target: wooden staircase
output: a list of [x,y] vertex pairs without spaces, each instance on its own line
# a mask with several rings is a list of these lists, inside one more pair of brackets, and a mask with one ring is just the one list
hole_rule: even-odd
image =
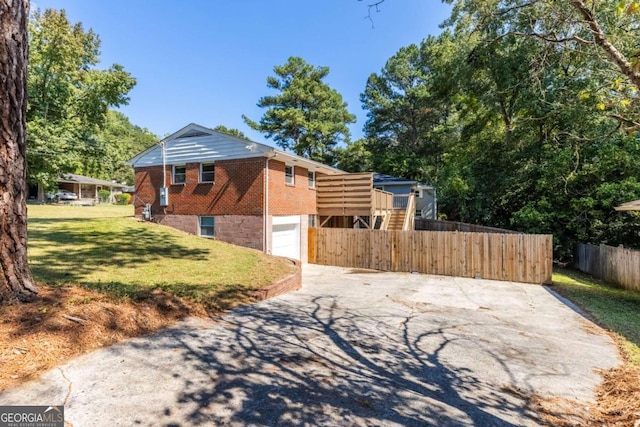
[[406,214],[406,210],[396,209],[392,211],[387,230],[403,230],[403,226],[405,221]]
[[394,230],[405,231],[414,229],[415,201],[415,195],[413,193],[406,195],[394,195],[394,208],[391,212],[385,219],[380,229],[385,230]]

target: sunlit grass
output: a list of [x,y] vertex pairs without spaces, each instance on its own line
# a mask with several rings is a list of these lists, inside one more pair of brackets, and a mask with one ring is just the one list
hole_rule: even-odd
[[604,327],[616,333],[621,337],[622,345],[628,356],[631,363],[640,367],[640,292],[630,291],[614,287],[592,277],[573,270],[563,269],[555,269],[553,276],[553,289],[569,299],[592,316],[599,323]]
[[102,205],[91,207],[47,205],[29,205],[28,210],[29,244],[29,261],[32,274],[37,282],[53,285],[76,284],[118,296],[138,297],[153,289],[160,289],[216,305],[232,304],[232,299],[264,286],[291,272],[291,262],[266,256],[261,252],[195,236],[155,224],[141,222],[133,218],[133,208],[129,206]]

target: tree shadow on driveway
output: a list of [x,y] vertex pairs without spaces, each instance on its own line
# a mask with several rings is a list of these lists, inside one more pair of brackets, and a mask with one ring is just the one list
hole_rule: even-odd
[[[212,330],[170,330],[154,341],[153,347],[140,343],[141,348],[154,354],[168,347],[181,354],[180,363],[167,362],[168,375],[181,383],[174,402],[158,415],[160,424],[169,426],[204,425],[258,425],[270,426],[329,425],[461,425],[505,426],[522,425],[538,425],[542,422],[526,401],[478,378],[470,369],[456,368],[440,359],[457,340],[467,340],[456,329],[437,322],[415,333],[414,323],[426,320],[415,316],[402,318],[390,313],[372,317],[343,309],[334,297],[315,297],[308,305],[290,304],[283,300],[241,308],[218,320],[223,325]],[[489,350],[488,357],[494,358],[494,365],[509,371],[500,358]]]

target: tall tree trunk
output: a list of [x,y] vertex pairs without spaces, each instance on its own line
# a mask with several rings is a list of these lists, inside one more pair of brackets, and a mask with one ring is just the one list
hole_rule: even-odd
[[29,0],[0,0],[0,302],[16,301],[26,301],[38,294],[27,264],[26,169],[26,81],[28,50],[27,25],[29,6]]

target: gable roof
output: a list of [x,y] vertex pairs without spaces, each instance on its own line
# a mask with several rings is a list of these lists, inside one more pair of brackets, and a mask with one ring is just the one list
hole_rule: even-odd
[[634,200],[636,201],[627,202],[615,207],[615,210],[620,211],[639,211],[640,209],[640,200]]
[[67,173],[58,178],[58,183],[74,183],[96,185],[100,185],[121,188],[129,187],[125,184],[122,184],[106,180],[99,179],[80,175]]
[[131,159],[127,164],[137,167],[158,166],[163,164],[162,153],[164,145],[165,160],[167,165],[178,164],[212,162],[219,160],[225,160],[262,157],[275,158],[290,164],[299,165],[311,171],[316,171],[331,175],[344,172],[336,168],[276,149],[268,145],[241,138],[192,123],[173,133]]

